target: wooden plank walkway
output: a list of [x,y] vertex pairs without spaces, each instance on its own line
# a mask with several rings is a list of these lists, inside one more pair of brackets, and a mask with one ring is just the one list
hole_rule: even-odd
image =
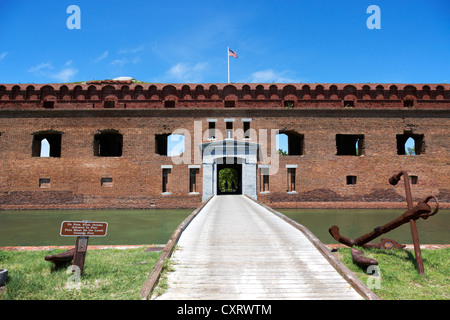
[[324,256],[302,232],[257,203],[242,195],[223,195],[213,197],[198,214],[180,236],[177,247],[172,256],[174,271],[168,273],[168,290],[156,299],[223,299],[364,299],[361,295],[342,277]]

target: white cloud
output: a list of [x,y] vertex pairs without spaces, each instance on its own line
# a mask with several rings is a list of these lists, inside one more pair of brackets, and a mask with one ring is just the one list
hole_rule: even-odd
[[[141,46],[134,48],[126,48],[122,49],[117,53],[127,55],[123,57],[118,59],[113,60],[110,64],[114,66],[118,66],[122,67],[127,64],[130,63],[135,64],[139,63],[142,59],[138,56],[132,57],[130,56],[133,55],[143,50],[144,46],[142,44]],[[106,55],[102,58],[106,58],[107,54],[105,51],[104,55]]]
[[117,59],[111,62],[111,65],[117,65],[121,66],[125,65],[128,61],[128,59],[124,58],[122,59]]
[[245,81],[243,82],[262,83],[292,83],[301,82],[301,81],[294,79],[291,78],[286,76],[287,71],[279,72],[275,72],[274,70],[270,69],[265,69],[267,70],[263,70],[252,73],[249,81]]
[[104,52],[99,56],[95,59],[94,58],[94,62],[96,62],[96,63],[102,60],[103,60],[108,57],[109,52],[107,51]]
[[129,48],[121,49],[119,52],[119,54],[121,54],[136,53],[143,50],[144,49],[144,45],[141,45],[135,48]]
[[54,72],[53,70],[54,68],[51,62],[44,62],[32,67],[28,70],[30,73],[34,73],[40,77],[44,77],[57,80],[59,82],[70,82],[74,75],[78,73],[78,71],[76,68],[70,67],[72,64],[72,60],[68,60],[64,65],[63,68],[58,71]]
[[184,62],[180,62],[170,68],[166,73],[165,77],[166,81],[173,82],[180,82],[193,83],[200,82],[203,77],[203,73],[208,69],[208,63],[198,63],[192,66]]
[[4,59],[9,53],[10,52],[2,52],[0,55],[0,60]]
[[129,63],[136,64],[140,62],[141,61],[140,57],[136,57],[131,59],[131,60],[125,57],[124,58],[113,60],[111,63],[111,65],[120,66],[124,66],[124,65]]
[[36,72],[47,69],[53,69],[51,62],[47,62],[45,63],[41,63],[35,66],[30,68],[28,71],[31,72]]
[[55,79],[59,81],[64,83],[69,82],[72,78],[78,71],[77,69],[73,68],[65,68],[63,69],[57,73],[53,74],[50,75],[50,77]]

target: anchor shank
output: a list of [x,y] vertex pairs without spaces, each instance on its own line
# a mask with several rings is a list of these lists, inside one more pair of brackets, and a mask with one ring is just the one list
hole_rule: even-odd
[[353,240],[355,244],[355,245],[360,246],[364,245],[364,244],[373,240],[381,235],[386,233],[392,230],[409,221],[409,219],[405,219],[405,215],[407,215],[409,211],[406,211],[403,215],[396,219],[382,226],[376,228],[372,231],[360,237]]
[[404,181],[406,197],[408,211],[412,211],[413,209],[413,204],[411,192],[409,181],[409,177],[406,171],[402,171],[401,173],[402,173],[404,177]]
[[414,219],[411,219],[410,222],[411,230],[413,241],[417,267],[419,275],[423,275],[424,273],[424,269],[419,240],[416,223]]
[[[422,275],[424,274],[424,269],[419,240],[416,223],[414,219],[410,219],[410,224],[415,253],[416,259],[416,263],[419,274]],[[409,179],[408,175],[406,171],[402,171],[401,173],[403,174],[407,204],[409,210],[411,211],[413,207],[411,192],[410,187]]]
[[333,238],[340,242],[349,246],[362,246],[367,243],[383,234],[387,233],[410,221],[414,221],[420,218],[424,214],[429,214],[431,210],[430,206],[424,202],[420,202],[411,210],[407,210],[399,217],[389,222],[382,226],[377,227],[372,231],[361,236],[355,239],[350,239],[343,236],[339,234],[339,229],[337,226],[333,226],[329,231]]

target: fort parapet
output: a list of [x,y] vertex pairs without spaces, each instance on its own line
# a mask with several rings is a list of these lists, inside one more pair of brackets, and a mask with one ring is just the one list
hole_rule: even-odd
[[203,109],[222,108],[250,109],[297,108],[334,108],[395,109],[404,107],[418,109],[443,109],[448,108],[450,85],[446,84],[291,84],[168,84],[148,84],[125,81],[103,80],[105,81],[91,81],[81,84],[0,84],[1,109],[38,109],[42,108],[53,109],[86,109],[109,108],[125,109],[129,108],[148,109],[171,108],[199,108]]

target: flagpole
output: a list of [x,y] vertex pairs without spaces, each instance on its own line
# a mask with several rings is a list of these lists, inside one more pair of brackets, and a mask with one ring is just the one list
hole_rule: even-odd
[[228,67],[228,83],[230,83],[230,72],[229,57],[229,47],[227,47],[227,51]]

